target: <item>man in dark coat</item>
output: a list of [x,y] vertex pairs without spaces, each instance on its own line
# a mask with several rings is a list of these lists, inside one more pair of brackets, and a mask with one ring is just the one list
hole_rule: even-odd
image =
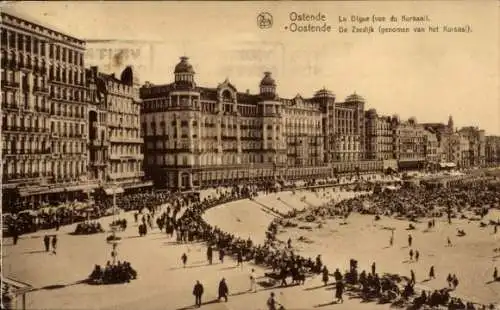
[[210,265],[212,264],[213,258],[213,250],[211,245],[209,245],[207,249],[207,259]]
[[227,285],[225,281],[225,277],[224,279],[223,277],[219,284],[218,293],[218,298],[219,302],[222,298],[224,298],[226,303],[228,300],[228,289]]
[[335,294],[337,301],[335,302],[339,303],[343,303],[343,299],[344,283],[342,281],[338,281],[336,284],[336,294]]
[[47,235],[45,235],[43,240],[44,242],[46,252],[49,252],[50,248],[50,237]]
[[193,294],[195,297],[195,304],[197,307],[201,307],[201,300],[204,290],[203,286],[198,280],[195,285],[193,290]]
[[219,257],[220,263],[223,263],[224,261],[225,252],[223,248],[221,247],[219,250]]
[[52,243],[53,253],[56,254],[57,244],[57,237],[55,234],[52,239]]

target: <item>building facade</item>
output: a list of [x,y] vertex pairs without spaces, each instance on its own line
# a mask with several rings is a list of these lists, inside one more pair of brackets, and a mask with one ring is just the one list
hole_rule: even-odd
[[417,123],[417,122],[413,117],[408,120],[403,122],[399,121],[395,121],[395,157],[398,161],[398,164],[401,169],[416,169],[425,167],[426,155],[425,129]]
[[467,126],[469,127],[463,127],[457,131],[466,138],[469,142],[469,161],[467,166],[481,166],[485,165],[486,151],[486,140],[485,131],[480,129],[477,127]]
[[430,166],[434,166],[440,163],[442,158],[441,153],[441,149],[439,145],[438,135],[436,133],[429,129],[425,129],[424,131],[425,149],[425,157],[426,163]]
[[144,156],[142,152],[143,140],[140,134],[140,113],[139,84],[131,67],[125,68],[119,79],[113,74],[106,74],[98,71],[98,67],[92,67],[86,71],[87,81],[87,99],[89,103],[89,112],[88,116],[89,128],[89,178],[98,182],[103,188],[119,186],[125,190],[138,188],[152,185],[151,182],[144,182],[143,161]]
[[99,188],[104,188],[110,184],[117,184],[126,188],[144,186],[142,165],[143,157],[141,150],[143,141],[140,136],[138,81],[134,82],[131,68],[127,68],[120,79],[99,72],[95,69],[85,70],[84,62],[85,42],[41,24],[10,10],[1,10],[1,63],[2,133],[2,202],[8,211],[38,205],[42,202],[56,202],[88,199]]
[[391,160],[395,159],[395,136],[393,122],[390,116],[384,116],[378,115],[376,109],[371,109],[365,112],[366,136],[366,148],[365,150],[367,159],[386,160]]
[[83,56],[86,42],[32,22],[3,10],[1,14],[1,22],[2,138],[2,157],[3,173],[2,191],[4,204],[29,204],[37,201],[64,197],[70,200],[92,187],[87,178],[87,126],[86,122],[87,108],[84,96],[85,92],[85,74]]
[[485,164],[489,166],[495,166],[500,164],[500,136],[486,136],[485,141]]
[[174,69],[174,83],[159,85],[146,84],[141,89],[142,108],[141,119],[145,143],[145,171],[163,186],[178,188],[193,188],[242,180],[317,177],[326,177],[338,172],[377,170],[379,164],[375,161],[362,161],[364,157],[364,99],[355,94],[338,104],[333,94],[325,89],[316,92],[312,98],[304,98],[298,95],[291,99],[279,97],[276,90],[277,85],[270,72],[266,72],[259,85],[259,93],[240,92],[227,80],[212,88],[196,86],[194,69],[185,56]]

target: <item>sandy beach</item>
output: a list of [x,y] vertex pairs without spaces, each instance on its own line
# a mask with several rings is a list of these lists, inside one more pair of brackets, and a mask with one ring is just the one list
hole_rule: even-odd
[[[450,226],[444,218],[437,220],[436,227],[428,231],[425,219],[417,225],[415,230],[407,230],[409,222],[382,216],[380,221],[375,221],[373,216],[369,215],[352,214],[345,223],[343,219],[328,219],[310,223],[293,220],[299,227],[280,229],[278,239],[285,242],[290,238],[295,252],[307,257],[314,257],[321,253],[323,262],[332,273],[337,268],[343,272],[348,269],[349,259],[353,258],[359,261],[359,270],[370,270],[371,263],[376,262],[378,273],[395,273],[409,277],[410,270],[414,270],[417,280],[417,288],[432,290],[447,287],[446,276],[450,273],[458,276],[460,283],[453,295],[478,303],[500,303],[500,282],[491,282],[494,267],[498,265],[500,253],[493,251],[500,246],[500,234],[493,234],[492,225],[482,229],[477,221],[454,219]],[[206,211],[205,219],[210,223],[245,239],[251,231],[264,231],[269,223],[274,217],[266,213],[255,201],[238,201]],[[306,196],[306,201],[314,201],[317,206],[324,200],[322,194],[306,193],[298,193],[294,195],[285,192],[258,198],[255,200],[286,212],[287,209],[280,200],[287,200],[287,205],[296,205],[298,209],[306,207],[298,198]],[[409,260],[408,233],[413,236],[412,250],[421,252],[419,262]],[[492,210],[483,221],[496,220],[500,217],[500,210]],[[352,197],[354,192],[334,192],[327,196],[346,198]],[[395,229],[395,239],[393,247],[389,247],[390,229]],[[429,269],[433,265],[436,271],[436,279],[428,280]],[[260,243],[264,242],[264,233],[258,233],[251,238]],[[457,237],[457,229],[464,229],[468,234],[464,237]],[[452,240],[453,246],[447,247],[447,237]],[[304,229],[304,226],[312,227],[312,230]],[[299,241],[300,236],[307,242]],[[250,212],[248,206],[254,208]]]

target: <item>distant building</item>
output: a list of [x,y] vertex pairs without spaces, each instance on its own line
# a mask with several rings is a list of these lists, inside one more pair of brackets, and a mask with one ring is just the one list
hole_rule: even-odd
[[495,166],[500,164],[500,136],[486,136],[485,139],[485,164],[489,166]]
[[477,127],[467,126],[469,127],[463,127],[457,131],[468,139],[469,143],[469,161],[468,166],[482,166],[485,164],[486,154],[486,142],[485,131],[480,129]]
[[441,161],[441,148],[440,148],[438,139],[437,134],[430,130],[425,130],[424,132],[425,144],[425,156],[426,162],[430,165],[435,165],[440,163]]
[[2,136],[2,183],[3,205],[7,207],[16,206],[20,208],[36,204],[42,201],[84,198],[96,185],[88,180],[87,173],[88,158],[87,153],[87,106],[85,98],[85,74],[83,56],[86,42],[10,12],[3,8],[1,14],[1,60]]
[[117,185],[126,190],[130,190],[152,185],[152,182],[144,182],[143,162],[144,156],[142,152],[143,139],[140,134],[140,112],[139,85],[131,67],[127,67],[118,79],[114,74],[106,74],[98,71],[98,67],[91,67],[87,72],[87,82],[89,105],[89,177],[93,180],[97,180],[104,189],[108,187]]
[[187,57],[182,57],[174,71],[174,83],[159,85],[146,84],[141,88],[142,108],[141,119],[145,142],[145,168],[147,173],[153,177],[158,185],[173,188],[196,188],[221,184],[232,184],[236,181],[259,179],[265,180],[328,177],[336,173],[375,170],[380,169],[380,162],[364,160],[364,99],[355,93],[342,102],[335,102],[335,95],[325,89],[318,90],[312,98],[304,98],[298,95],[292,99],[280,98],[276,91],[277,85],[270,72],[266,72],[259,85],[259,93],[240,92],[227,79],[215,88],[197,86],[194,78],[195,72]]
[[407,121],[402,122],[398,121],[395,125],[395,156],[398,161],[399,169],[417,169],[425,167],[426,156],[425,149],[426,151],[425,130],[422,126],[418,125],[416,119],[411,118]]
[[456,132],[450,136],[451,152],[451,162],[456,164],[460,168],[466,168],[470,167],[470,145],[468,137],[463,134],[459,132]]
[[367,159],[386,160],[390,160],[395,158],[395,143],[394,139],[395,139],[393,124],[392,120],[390,116],[382,116],[378,115],[375,109],[371,109],[365,112],[366,144],[365,150]]

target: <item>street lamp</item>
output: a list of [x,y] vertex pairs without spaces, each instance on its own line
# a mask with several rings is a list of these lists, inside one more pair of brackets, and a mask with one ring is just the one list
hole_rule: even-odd
[[108,241],[112,246],[112,250],[111,254],[113,263],[115,266],[118,254],[117,248],[119,243],[120,238],[119,238],[115,235],[119,225],[116,222],[117,210],[118,212],[116,205],[116,194],[121,192],[122,194],[123,190],[120,186],[119,188],[116,183],[114,183],[112,188],[113,200],[113,219],[111,227],[112,234],[109,238]]

